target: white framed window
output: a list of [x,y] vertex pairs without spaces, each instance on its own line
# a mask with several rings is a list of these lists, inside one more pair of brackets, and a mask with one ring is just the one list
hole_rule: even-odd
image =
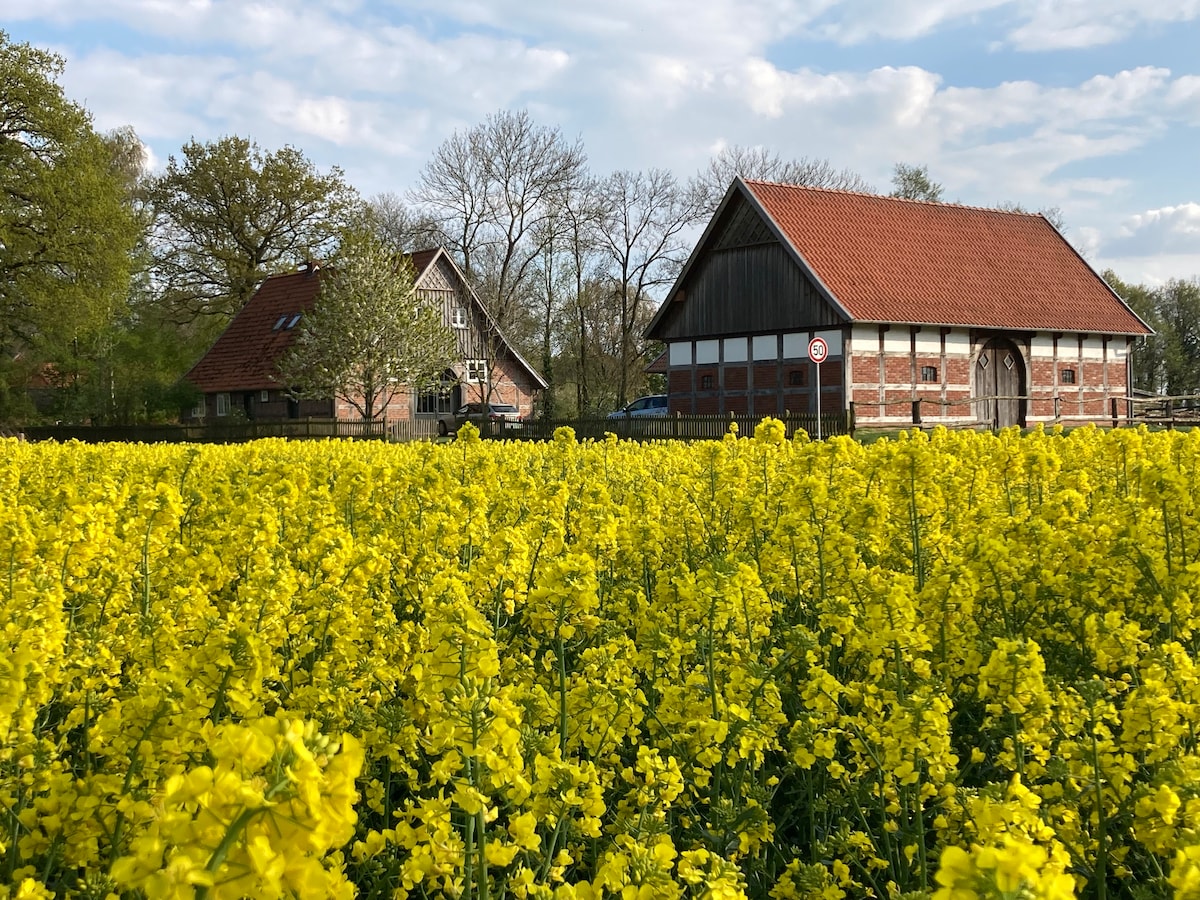
[[203,397],[197,401],[191,412],[191,416],[194,418],[203,418],[206,414],[206,403]]
[[452,309],[451,318],[451,326],[456,329],[466,329],[468,326],[467,311],[464,307],[456,307]]
[[230,395],[227,393],[218,393],[216,396],[216,415],[219,417],[228,415],[230,408]]
[[270,398],[270,394],[269,390],[260,390],[260,402],[265,403],[269,402]]
[[747,362],[747,338],[743,337],[737,338],[728,338],[724,340],[724,362],[729,363]]
[[778,358],[778,339],[776,335],[772,334],[770,335],[758,335],[753,337],[752,342],[752,349],[753,359],[756,361],[774,360]]
[[465,371],[465,381],[469,383],[485,383],[488,378],[487,360],[479,359],[468,359],[464,361]]

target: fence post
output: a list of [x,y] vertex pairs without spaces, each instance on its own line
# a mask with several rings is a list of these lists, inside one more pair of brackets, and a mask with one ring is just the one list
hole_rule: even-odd
[[921,408],[922,399],[918,398],[912,401],[912,424],[915,426],[920,427],[922,423]]
[[681,411],[677,410],[674,414],[672,423],[673,431],[673,437],[677,439],[679,436],[679,430],[681,415]]
[[1061,398],[1056,395],[1053,399],[1054,416],[1056,424],[1060,420],[1061,416],[1060,411],[1060,404]]
[[1169,429],[1173,430],[1175,425],[1174,416],[1174,404],[1172,399],[1168,398],[1165,402],[1166,411],[1166,415],[1169,420],[1168,425]]
[[1114,429],[1119,427],[1119,412],[1118,399],[1114,397],[1110,399],[1112,426]]
[[854,437],[856,430],[856,416],[855,401],[851,400],[848,404],[847,423],[848,432],[851,437]]

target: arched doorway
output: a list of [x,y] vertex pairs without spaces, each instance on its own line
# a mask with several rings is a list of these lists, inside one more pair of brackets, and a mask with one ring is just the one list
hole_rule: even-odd
[[1027,380],[1024,359],[1016,344],[1009,339],[997,337],[987,341],[979,352],[974,365],[974,398],[977,420],[991,425],[994,430],[1014,425],[1025,426]]

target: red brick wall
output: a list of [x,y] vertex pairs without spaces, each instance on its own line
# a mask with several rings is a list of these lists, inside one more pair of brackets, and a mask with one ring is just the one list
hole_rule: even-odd
[[727,366],[724,371],[724,389],[726,392],[743,391],[747,390],[748,380],[748,368],[741,366]]
[[[668,390],[672,404],[681,395],[690,395],[692,388],[692,374],[691,370],[683,369],[678,369],[669,371],[668,378]],[[672,405],[672,411],[674,411],[674,406]]]

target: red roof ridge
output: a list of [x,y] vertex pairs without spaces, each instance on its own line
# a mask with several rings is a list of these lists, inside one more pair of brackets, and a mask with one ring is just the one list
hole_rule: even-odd
[[792,183],[742,178],[747,185],[756,185],[791,189],[903,203],[933,207],[944,207],[1014,216],[1024,216],[1037,219],[1046,219],[1042,213],[974,205],[955,202],[935,201],[912,198],[898,197],[866,191],[859,191],[818,186],[801,185]]

